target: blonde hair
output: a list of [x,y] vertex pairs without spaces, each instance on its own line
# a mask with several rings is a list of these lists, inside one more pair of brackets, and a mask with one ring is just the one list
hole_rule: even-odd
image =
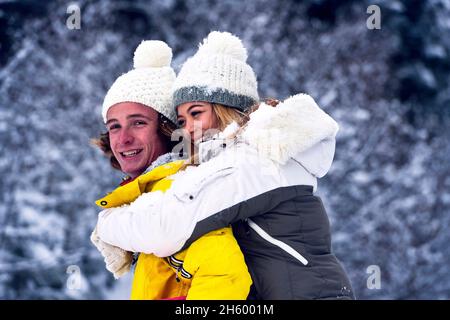
[[[249,120],[249,114],[254,111],[257,105],[253,106],[246,112],[241,111],[235,108],[230,107],[215,103],[211,103],[212,109],[212,113],[216,118],[218,123],[217,128],[210,128],[213,129],[217,129],[223,131],[227,126],[233,122],[236,122],[242,128]],[[193,146],[194,153],[187,159],[186,164],[181,168],[183,169],[190,165],[199,165],[198,153]]]
[[218,125],[218,130],[223,131],[230,123],[235,122],[240,126],[244,125],[249,119],[249,112],[244,112],[234,108],[227,107],[223,105],[219,104],[212,104],[212,110],[214,115],[217,119]]
[[[260,103],[256,103],[249,108],[244,112],[237,109],[218,104],[212,104],[213,112],[217,119],[219,124],[217,129],[223,131],[230,123],[235,122],[243,129],[247,123],[250,119],[250,114],[258,109]],[[263,100],[264,103],[273,107],[276,107],[280,102],[279,100],[272,98],[267,98]]]

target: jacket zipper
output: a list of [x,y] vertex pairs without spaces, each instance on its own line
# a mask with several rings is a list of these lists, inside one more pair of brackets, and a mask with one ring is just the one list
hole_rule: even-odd
[[281,241],[276,239],[271,236],[266,232],[263,229],[250,219],[246,219],[250,228],[251,228],[260,236],[267,241],[275,245],[289,254],[306,266],[308,264],[308,260],[299,253],[293,248],[287,244]]

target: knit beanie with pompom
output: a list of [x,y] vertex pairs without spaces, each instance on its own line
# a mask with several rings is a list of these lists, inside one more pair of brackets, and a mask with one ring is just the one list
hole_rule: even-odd
[[227,32],[212,31],[203,41],[199,46],[197,53],[188,59],[183,65],[174,83],[173,90],[173,102],[175,110],[180,105],[186,102],[201,101],[220,104],[244,111],[251,106],[258,102],[257,83],[255,74],[250,66],[246,63],[247,57],[247,51],[239,38]]
[[133,102],[142,104],[153,109],[175,123],[176,119],[176,115],[173,109],[172,104],[171,90],[175,79],[175,74],[170,65],[172,60],[172,50],[165,42],[156,40],[142,41],[134,53],[134,69],[118,77],[106,94],[103,104],[102,111],[102,116],[105,124],[107,120],[106,116],[109,108],[118,103],[125,102]]

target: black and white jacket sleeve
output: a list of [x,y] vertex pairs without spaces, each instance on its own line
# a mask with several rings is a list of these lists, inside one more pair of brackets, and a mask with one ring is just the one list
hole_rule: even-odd
[[210,150],[221,149],[209,160],[175,175],[171,188],[164,193],[158,191],[144,194],[131,204],[123,207],[105,210],[100,213],[97,227],[100,238],[104,241],[129,251],[151,253],[161,257],[173,254],[187,246],[205,233],[269,211],[280,203],[296,196],[294,185],[308,185],[316,188],[318,178],[325,175],[331,165],[334,152],[337,125],[332,118],[322,111],[308,95],[297,95],[288,99],[275,108],[262,104],[258,110],[253,113],[246,129],[239,138],[237,143],[224,144],[213,141],[208,142]]

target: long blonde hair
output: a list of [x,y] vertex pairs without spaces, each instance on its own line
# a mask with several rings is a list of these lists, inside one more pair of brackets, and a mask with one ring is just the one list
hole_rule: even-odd
[[234,108],[227,107],[223,105],[219,104],[212,104],[212,110],[214,115],[217,119],[218,125],[218,130],[223,131],[230,123],[235,122],[240,126],[243,126],[249,119],[249,112],[244,112]]
[[[215,116],[218,124],[217,128],[210,128],[213,129],[217,129],[223,131],[227,126],[233,122],[235,122],[241,127],[245,126],[245,124],[249,121],[250,117],[249,116],[251,112],[255,111],[259,104],[256,104],[244,112],[235,108],[225,106],[220,104],[211,103],[213,116]],[[199,163],[198,152],[192,144],[191,146],[192,150],[194,150],[193,154],[188,158],[186,164],[182,167],[185,168],[189,165],[198,165]]]
[[[234,108],[229,107],[219,104],[211,104],[213,109],[213,113],[216,117],[219,124],[217,129],[223,131],[228,125],[234,121],[242,128],[244,128],[246,124],[250,119],[250,114],[258,109],[260,103],[256,103],[249,108],[244,112]],[[280,102],[279,100],[272,98],[265,98],[263,101],[264,103],[273,107],[276,107]]]

